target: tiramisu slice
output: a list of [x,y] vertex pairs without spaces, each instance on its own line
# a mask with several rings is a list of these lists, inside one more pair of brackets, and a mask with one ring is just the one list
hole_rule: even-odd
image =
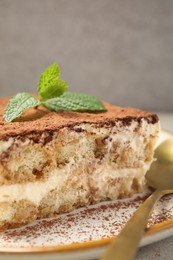
[[74,112],[51,112],[42,107],[28,109],[25,113],[14,122],[8,123],[3,120],[3,112],[9,99],[0,99],[0,216],[0,228],[1,230],[11,227],[16,227],[30,222],[37,219],[54,216],[61,213],[68,212],[76,208],[107,200],[112,200],[120,198],[129,197],[136,193],[143,191],[145,184],[144,176],[150,165],[153,160],[153,149],[159,133],[159,124],[157,115],[152,113],[142,111],[131,108],[125,108],[117,107],[105,104],[107,111],[98,113]]

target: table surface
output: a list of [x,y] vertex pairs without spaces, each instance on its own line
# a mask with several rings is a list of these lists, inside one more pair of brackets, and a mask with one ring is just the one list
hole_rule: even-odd
[[[164,259],[169,260],[173,260],[173,236],[153,244],[140,248],[135,259],[136,260],[158,260]],[[169,130],[173,132],[173,113],[158,113],[160,118],[161,126],[164,129]]]

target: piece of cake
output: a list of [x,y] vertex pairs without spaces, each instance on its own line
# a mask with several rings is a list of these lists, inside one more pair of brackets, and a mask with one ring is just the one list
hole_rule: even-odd
[[8,102],[8,98],[2,98],[0,101],[0,228],[1,230],[22,225],[41,218],[51,217],[61,213],[68,212],[74,209],[103,201],[129,197],[144,190],[145,186],[145,180],[144,176],[150,165],[153,160],[153,154],[154,146],[158,137],[159,129],[159,121],[157,115],[152,113],[130,108],[123,108],[114,106],[104,103],[108,111],[100,113],[72,112],[51,112],[42,107],[29,109],[20,117],[15,122],[9,123],[5,122],[3,118],[3,112]]

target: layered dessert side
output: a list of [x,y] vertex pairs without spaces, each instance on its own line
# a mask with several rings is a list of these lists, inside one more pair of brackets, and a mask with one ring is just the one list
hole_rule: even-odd
[[28,109],[25,113],[12,123],[5,122],[3,118],[4,109],[8,102],[8,98],[2,98],[0,101],[0,228],[1,230],[22,225],[41,218],[51,217],[61,213],[68,212],[74,209],[103,201],[129,197],[144,190],[146,186],[144,175],[149,168],[153,160],[153,154],[154,148],[159,132],[159,120],[156,114],[131,108],[123,108],[104,104],[107,109],[107,112],[94,113],[65,111],[63,112],[52,112],[42,107]]

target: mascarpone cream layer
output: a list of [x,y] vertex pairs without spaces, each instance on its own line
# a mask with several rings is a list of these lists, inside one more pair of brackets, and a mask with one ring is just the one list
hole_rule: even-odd
[[[55,189],[60,190],[67,180],[69,176],[65,169],[61,170],[54,170],[49,178],[45,181],[37,181],[29,183],[21,184],[4,185],[0,187],[0,203],[5,202],[10,202],[23,200],[27,200],[34,203],[38,206],[43,198],[47,196],[50,191]],[[128,178],[128,177],[132,178],[138,175],[143,176],[150,166],[147,164],[142,167],[144,168],[124,169],[115,170],[108,167],[99,167],[94,173],[91,178],[92,183],[93,187],[98,187],[99,191],[104,189],[105,193],[107,188],[108,189],[106,181],[110,178]],[[78,181],[79,181],[78,185],[80,186],[80,177]],[[86,177],[86,187],[88,181]],[[84,180],[81,180],[82,185]],[[69,199],[71,199],[70,196],[71,196],[69,193]],[[129,189],[130,191],[130,186]],[[89,192],[89,187],[88,190]]]

